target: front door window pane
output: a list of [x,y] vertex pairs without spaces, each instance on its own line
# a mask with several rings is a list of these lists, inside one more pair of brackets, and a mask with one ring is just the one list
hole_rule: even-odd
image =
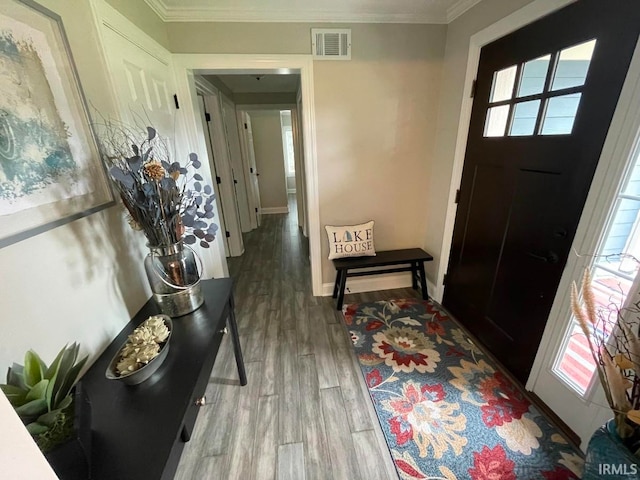
[[493,107],[488,109],[484,136],[487,137],[504,137],[509,113],[509,105],[502,105],[504,106]]
[[490,98],[490,102],[496,102],[511,99],[513,95],[513,90],[517,69],[517,65],[512,66],[495,73]]
[[571,134],[581,96],[581,92],[575,94],[566,95],[550,98],[548,101],[542,128],[542,135],[550,135]]
[[516,103],[513,118],[509,134],[511,136],[524,136],[533,135],[535,129],[536,121],[540,104],[540,100]]
[[592,40],[563,50],[561,50],[553,81],[551,90],[555,91],[560,89],[580,86],[584,85],[590,63],[596,42],[596,40]]
[[622,191],[624,195],[640,197],[640,161],[634,165],[627,179],[624,184]]
[[542,93],[544,86],[551,56],[547,55],[542,57],[529,61],[524,64],[522,76],[518,90],[517,96],[520,97]]

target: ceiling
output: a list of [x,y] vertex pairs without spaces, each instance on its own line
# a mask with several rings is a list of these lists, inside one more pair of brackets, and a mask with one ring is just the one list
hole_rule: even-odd
[[246,74],[244,75],[217,75],[218,80],[222,81],[233,93],[296,93],[298,89],[300,74],[290,74],[282,75],[274,74],[270,75],[256,74]]
[[332,22],[355,23],[449,23],[482,0],[144,0],[164,21],[276,22]]

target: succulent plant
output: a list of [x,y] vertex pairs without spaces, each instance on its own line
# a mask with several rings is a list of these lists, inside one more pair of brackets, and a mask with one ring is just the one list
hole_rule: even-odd
[[64,416],[64,410],[71,406],[73,398],[70,392],[78,380],[79,374],[87,360],[86,356],[78,361],[79,344],[66,345],[58,354],[50,366],[46,365],[35,351],[31,350],[25,353],[24,365],[15,363],[8,369],[6,385],[1,383],[0,387],[24,423],[30,434],[34,436],[45,434]]

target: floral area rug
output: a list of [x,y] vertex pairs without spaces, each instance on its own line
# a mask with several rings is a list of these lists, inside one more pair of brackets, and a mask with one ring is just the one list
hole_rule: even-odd
[[558,480],[580,478],[583,458],[545,417],[466,335],[459,325],[436,304],[415,299],[348,305],[343,308],[344,317],[376,411],[400,478],[404,480],[427,479],[466,480],[510,480],[523,479]]

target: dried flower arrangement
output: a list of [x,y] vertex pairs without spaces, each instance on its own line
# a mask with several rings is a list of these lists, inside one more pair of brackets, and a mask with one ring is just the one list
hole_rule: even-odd
[[165,322],[164,317],[160,315],[156,315],[148,318],[129,335],[127,341],[121,351],[115,368],[118,375],[128,375],[138,370],[146,365],[160,354],[161,349],[169,337],[170,331]]
[[187,163],[183,165],[176,161],[172,162],[167,143],[158,134],[155,128],[148,126],[144,132],[106,119],[100,127],[99,149],[103,160],[129,214],[129,223],[134,229],[143,231],[151,247],[168,246],[183,240],[188,244],[194,244],[199,241],[200,246],[207,248],[214,239],[218,226],[212,221],[215,197],[211,186],[204,183],[202,175],[196,172],[190,175],[189,170],[198,170],[202,164],[195,153],[189,154]]
[[586,338],[595,363],[598,376],[610,407],[614,415],[617,432],[623,442],[636,456],[640,456],[640,341],[638,335],[638,326],[640,322],[640,305],[636,304],[623,310],[615,302],[604,308],[598,308],[591,284],[591,275],[588,269],[583,274],[580,297],[576,283],[572,284],[571,301],[571,308]]

